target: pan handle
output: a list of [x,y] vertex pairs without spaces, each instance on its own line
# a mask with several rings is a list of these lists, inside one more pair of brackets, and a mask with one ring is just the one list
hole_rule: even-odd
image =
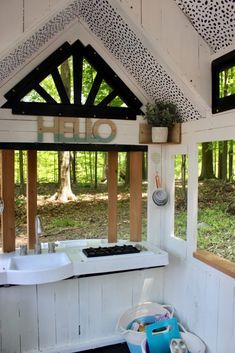
[[161,186],[160,177],[158,173],[157,173],[155,177],[155,181],[157,189],[160,188],[161,188]]

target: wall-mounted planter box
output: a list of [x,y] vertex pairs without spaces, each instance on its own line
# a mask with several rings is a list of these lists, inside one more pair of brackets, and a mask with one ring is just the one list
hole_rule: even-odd
[[[139,143],[142,144],[152,144],[151,127],[151,126],[147,124],[141,123],[139,126]],[[169,128],[168,135],[168,139],[166,143],[173,144],[180,144],[181,142],[181,123],[176,123],[174,126]]]

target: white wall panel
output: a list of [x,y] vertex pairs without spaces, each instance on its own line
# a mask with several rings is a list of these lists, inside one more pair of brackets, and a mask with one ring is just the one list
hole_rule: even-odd
[[70,344],[79,340],[79,311],[78,288],[78,281],[76,279],[72,280],[63,281],[50,284],[42,285],[37,286],[38,290],[38,317],[39,343],[40,349],[52,349],[56,346]]
[[0,334],[1,336],[0,353],[12,353],[31,352],[36,349],[38,351],[38,339],[37,316],[36,286],[32,286],[28,287],[24,286],[14,286],[7,288],[0,288]]
[[23,0],[1,0],[0,5],[0,52],[3,51],[16,41],[16,40],[23,32]]
[[141,24],[141,10],[142,0],[124,0],[126,1],[121,0],[117,0],[118,2],[128,14],[132,17],[140,24]]
[[56,344],[56,329],[55,312],[54,308],[55,298],[54,284],[44,284],[46,285],[41,285],[37,287],[38,297],[38,303],[37,301],[38,309],[38,319],[39,341],[39,346],[42,350],[46,347],[53,348]]
[[80,306],[80,323],[81,341],[90,341],[94,342],[95,338],[102,336],[103,330],[103,322],[102,299],[102,286],[103,276],[99,276],[92,278],[83,278],[79,280],[80,286],[79,294]]
[[38,352],[49,353],[71,353],[75,351],[96,347],[100,344],[110,344],[122,341],[123,337],[117,329],[118,320],[125,311],[135,305],[145,301],[151,301],[162,302],[163,296],[163,277],[164,269],[150,269],[105,275],[94,276],[78,279],[70,279],[53,283],[34,286],[13,286],[0,288],[0,353],[34,353]]
[[[173,63],[172,66],[179,78],[185,79],[188,84],[195,89],[208,105],[210,105],[210,91],[211,87],[210,80],[210,63],[211,51],[207,44],[201,38],[186,17],[179,8],[174,0],[149,0],[147,1],[141,1],[141,16],[140,14],[141,27],[145,36],[151,44],[157,48],[161,48],[162,53],[164,53],[163,60],[166,60],[166,64]],[[135,17],[134,11],[130,11],[130,7],[129,0],[115,1],[121,4],[122,8],[135,24],[138,28],[139,24],[139,17]],[[136,6],[139,7],[139,0]]]
[[50,0],[39,0],[41,1],[35,0],[24,0],[24,29],[26,30],[35,25],[35,22],[47,15],[50,9]]
[[210,267],[205,268],[205,265],[196,262],[190,263],[182,262],[175,257],[170,257],[170,264],[166,270],[164,293],[164,298],[165,302],[170,302],[176,309],[176,315],[186,328],[198,335],[207,345],[207,353],[233,353],[235,348],[234,329],[234,280],[221,274],[217,271],[211,273]]
[[145,301],[153,301],[162,302],[163,296],[163,275],[164,269],[151,269],[144,270],[93,277],[89,277],[80,279],[80,300],[81,310],[80,314],[81,334],[81,342],[88,340],[91,344],[95,345],[96,339],[103,337],[121,336],[116,329],[118,320],[125,311],[133,306]]
[[218,310],[219,314],[217,323],[218,327],[217,345],[217,349],[216,353],[223,352],[233,353],[235,350],[235,280],[231,281],[230,277],[222,276],[220,282],[219,301]]
[[[33,116],[20,116],[12,115],[9,110],[0,109],[0,142],[38,142],[37,117]],[[144,121],[140,116],[136,121],[116,120],[112,120],[116,127],[116,135],[110,143],[113,144],[135,144],[133,145],[139,144],[139,123]],[[111,130],[109,125],[101,124],[98,129],[98,135],[104,138],[107,137],[111,134]],[[43,142],[51,143],[55,142],[53,133],[43,133]],[[84,137],[85,127],[85,120],[81,118],[81,122],[79,130],[81,137]],[[93,126],[98,119],[91,119]],[[50,117],[51,122],[53,123],[53,118]],[[45,122],[44,126],[52,126],[54,125],[46,125]],[[85,141],[80,141],[83,143]],[[102,143],[106,143],[105,141]]]
[[148,2],[149,6],[145,6],[143,3],[142,10],[142,25],[144,29],[152,34],[153,37],[158,40],[161,40],[163,36],[162,30],[163,26],[162,25],[163,20],[162,7],[162,2],[166,1],[164,0],[148,0]]
[[207,119],[201,119],[201,121],[187,123],[183,125],[182,146],[164,146],[167,151],[163,164],[166,172],[167,187],[171,190],[172,178],[174,171],[171,165],[172,162],[170,156],[182,150],[188,151],[189,164],[188,195],[188,219],[187,242],[182,242],[181,247],[181,252],[177,250],[174,242],[174,238],[170,237],[171,230],[166,225],[170,215],[165,212],[166,216],[161,235],[163,239],[162,243],[167,251],[170,253],[169,265],[166,269],[164,279],[164,302],[170,302],[176,309],[177,316],[188,329],[198,335],[207,344],[207,353],[233,353],[235,350],[235,280],[215,269],[192,257],[192,253],[196,248],[197,210],[197,179],[198,172],[197,155],[198,151],[197,144],[203,141],[211,141],[219,139],[234,139],[235,133],[234,111],[230,111]]
[[75,280],[69,280],[63,281],[56,283],[54,296],[55,300],[54,307],[56,326],[56,344],[61,345],[70,344],[79,341],[79,324],[80,326],[79,316],[80,311],[79,304],[79,284],[78,280],[74,279]]

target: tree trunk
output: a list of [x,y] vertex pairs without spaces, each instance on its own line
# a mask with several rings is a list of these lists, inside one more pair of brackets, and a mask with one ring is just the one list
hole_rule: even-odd
[[93,182],[93,177],[92,162],[92,153],[93,152],[89,151],[89,163],[90,177],[90,182],[91,186]]
[[87,163],[87,152],[83,152],[85,161],[85,172],[86,180],[85,178],[87,184],[88,180],[88,176]]
[[[62,202],[73,201],[77,199],[75,195],[73,193],[71,188],[70,163],[70,152],[68,151],[64,151],[59,153],[60,155],[60,176],[59,180],[60,180],[59,188],[56,194],[54,195],[53,195],[52,199],[56,199]],[[61,78],[65,87],[68,97],[70,100],[71,92],[71,88],[70,84],[71,80],[71,76],[68,59],[61,65]]]
[[227,179],[227,159],[228,149],[228,145],[227,141],[223,141],[219,142],[219,159],[218,174],[218,178],[224,181],[228,180]]
[[125,178],[125,186],[129,186],[130,184],[130,152],[126,152],[126,163]]
[[103,155],[103,162],[102,177],[102,182],[108,181],[107,180],[107,175],[108,167],[107,163],[108,161],[107,156],[107,152],[104,152]]
[[61,168],[61,154],[59,150],[57,153],[57,158],[58,172],[58,187],[60,186],[61,178],[60,172]]
[[77,199],[76,197],[73,193],[71,189],[70,172],[70,153],[69,151],[65,151],[63,152],[62,153],[62,158],[60,174],[61,181],[59,191],[58,189],[57,199],[62,202],[73,201]]
[[206,142],[202,143],[202,164],[201,173],[199,179],[200,180],[215,178],[215,176],[213,170],[213,152],[212,143],[210,142]]
[[233,140],[231,140],[229,144],[229,181],[232,181],[233,179]]
[[77,182],[76,171],[76,153],[78,152],[74,151],[73,153],[72,162],[72,182],[75,184]]
[[95,151],[95,156],[94,171],[94,186],[96,190],[97,188],[97,174],[98,170],[97,172],[98,164],[98,153],[99,152]]
[[20,193],[23,195],[25,195],[25,191],[24,174],[24,166],[23,155],[23,151],[21,150],[19,150],[19,168],[20,184]]
[[182,185],[182,190],[184,202],[184,208],[186,211],[187,207],[187,190],[186,179],[187,163],[187,157],[186,155],[182,155],[181,162],[181,169]]

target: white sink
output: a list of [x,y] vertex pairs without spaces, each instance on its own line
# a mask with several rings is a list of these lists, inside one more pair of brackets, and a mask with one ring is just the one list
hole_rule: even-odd
[[58,281],[73,276],[73,267],[72,263],[66,253],[62,252],[57,253],[50,253],[35,255],[15,256],[10,259],[9,266],[7,270],[7,282],[10,284],[17,284],[26,285],[46,283]]

